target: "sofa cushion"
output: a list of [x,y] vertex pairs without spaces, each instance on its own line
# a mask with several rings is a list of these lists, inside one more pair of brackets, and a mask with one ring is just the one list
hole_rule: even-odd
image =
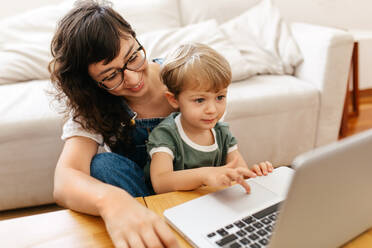
[[[46,6],[13,16],[0,21],[0,85],[18,82],[50,78],[47,68],[48,64],[51,59],[50,49],[50,45],[58,20],[64,16],[72,7],[75,0],[67,0],[59,4]],[[113,8],[131,23],[137,34],[162,29],[180,27],[180,23],[178,1],[170,0],[142,0],[130,1],[112,0]]]
[[248,165],[268,160],[277,166],[280,165],[289,165],[295,156],[314,148],[315,141],[317,132],[320,101],[320,92],[314,85],[291,76],[267,75],[260,75],[230,85],[227,98],[227,112],[225,119],[230,125],[231,131],[237,139],[239,148]]
[[214,20],[209,20],[207,21],[187,26],[182,28],[176,28],[146,33],[138,37],[139,40],[146,49],[149,58],[164,57],[173,49],[177,47],[181,44],[184,44],[192,42],[198,42],[206,44],[210,46],[216,50],[226,58],[230,64],[232,71],[232,77],[233,81],[239,80],[247,78],[246,63],[241,55],[231,42],[220,30],[216,21]]
[[16,15],[5,19],[0,22],[0,84],[20,82],[35,79],[45,79],[49,77],[47,67],[48,63],[51,59],[50,50],[50,44],[57,20],[69,10],[70,5],[64,4],[47,6]]
[[237,0],[226,0],[222,1],[208,0],[179,0],[180,7],[181,23],[183,26],[200,22],[210,19],[216,19],[218,23],[222,23],[242,13],[260,1],[261,0],[243,0],[245,1]]
[[139,0],[131,1],[115,0],[111,1],[115,10],[116,10],[130,23],[137,34],[142,34],[147,32],[151,32],[157,30],[180,27],[181,23],[179,11],[178,1],[174,0]]
[[49,80],[38,80],[36,81],[25,82],[12,85],[4,85],[0,87],[0,108],[1,117],[0,122],[2,125],[7,124],[13,125],[22,122],[35,121],[35,120],[48,122],[51,119],[61,118],[56,112],[57,105],[53,105],[52,101],[52,95],[46,93],[51,90],[51,85]]
[[[228,91],[228,113],[229,119],[239,118],[243,116],[252,116],[263,115],[271,113],[276,113],[285,111],[288,112],[294,111],[305,108],[317,108],[319,104],[320,91],[313,85],[298,79],[292,76],[266,75],[261,75],[252,77],[246,80],[240,81],[230,85]],[[235,103],[233,105],[229,105],[230,101]],[[244,108],[240,107],[244,104]]]
[[242,14],[220,25],[222,30],[238,49],[245,59],[251,75],[258,74],[293,74],[296,67],[302,62],[303,58],[289,27],[282,17],[277,7],[273,5],[271,0],[262,0],[262,1],[246,11]]

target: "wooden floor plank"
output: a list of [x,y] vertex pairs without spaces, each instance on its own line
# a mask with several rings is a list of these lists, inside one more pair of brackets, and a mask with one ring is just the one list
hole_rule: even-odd
[[347,137],[366,130],[372,128],[372,95],[368,95],[366,96],[360,96],[359,103],[360,103],[359,108],[359,114],[360,115],[356,116],[351,115],[348,119],[348,126],[345,137]]

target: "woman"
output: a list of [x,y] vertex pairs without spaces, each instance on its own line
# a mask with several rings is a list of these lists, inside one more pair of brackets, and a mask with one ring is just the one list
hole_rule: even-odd
[[[49,66],[52,81],[58,91],[57,99],[64,102],[69,119],[64,125],[62,138],[66,141],[58,162],[55,173],[54,198],[58,204],[85,213],[102,216],[115,247],[178,247],[176,239],[166,224],[155,214],[138,203],[133,197],[149,195],[144,181],[143,168],[147,161],[145,144],[149,131],[174,110],[168,103],[164,97],[165,86],[159,81],[159,64],[147,62],[145,50],[137,40],[135,33],[127,22],[109,6],[90,1],[85,1],[75,6],[60,22],[51,44],[53,59]],[[97,154],[98,148],[102,146],[114,152]]]

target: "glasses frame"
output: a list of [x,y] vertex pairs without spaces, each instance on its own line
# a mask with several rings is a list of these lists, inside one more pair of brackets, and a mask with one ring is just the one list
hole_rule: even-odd
[[144,56],[144,60],[142,64],[142,65],[135,69],[133,69],[127,68],[129,61],[130,60],[126,61],[126,62],[122,68],[115,69],[117,73],[121,73],[122,80],[117,84],[109,89],[104,83],[104,81],[106,81],[108,77],[106,77],[102,80],[98,82],[99,81],[96,81],[99,87],[100,87],[108,91],[111,91],[119,87],[125,81],[124,78],[124,72],[125,70],[136,71],[143,66],[146,60],[146,52],[144,48],[139,42],[135,37],[136,42],[140,46],[131,54],[130,58],[133,54],[140,52],[139,51],[143,50]]

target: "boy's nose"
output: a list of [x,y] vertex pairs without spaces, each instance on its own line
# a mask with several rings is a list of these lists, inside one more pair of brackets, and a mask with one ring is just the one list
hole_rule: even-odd
[[216,112],[216,108],[215,103],[208,103],[206,107],[206,113],[212,113]]

